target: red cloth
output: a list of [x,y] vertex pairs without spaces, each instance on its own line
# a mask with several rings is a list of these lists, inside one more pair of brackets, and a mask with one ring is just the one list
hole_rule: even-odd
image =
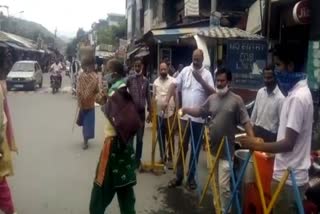
[[304,204],[304,208],[305,214],[317,214],[318,212],[317,206],[313,203],[310,201],[304,201],[303,204]]
[[14,212],[14,208],[12,199],[9,187],[7,182],[5,178],[1,181],[0,182],[0,210],[1,210],[6,214],[13,214]]

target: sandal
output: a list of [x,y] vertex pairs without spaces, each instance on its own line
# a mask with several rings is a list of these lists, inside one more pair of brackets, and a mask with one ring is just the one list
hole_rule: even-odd
[[182,185],[182,180],[179,180],[175,178],[176,179],[173,179],[169,182],[168,187],[170,188],[174,188]]
[[83,150],[87,150],[88,148],[88,143],[84,143],[82,147]]
[[188,186],[187,184],[188,189],[193,190],[195,190],[197,187],[197,185],[195,181],[192,181],[188,182]]

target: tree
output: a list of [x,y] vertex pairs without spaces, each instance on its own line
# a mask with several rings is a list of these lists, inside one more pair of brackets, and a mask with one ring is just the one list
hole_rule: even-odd
[[101,27],[104,26],[105,22],[99,21],[99,24],[97,24],[97,28],[95,29],[97,32],[98,42],[96,43],[101,44],[107,44],[116,45],[117,42],[118,44],[118,39],[122,38],[126,38],[126,30],[127,30],[125,21],[119,24],[121,25],[117,26],[113,26]]
[[82,29],[84,28],[79,28],[76,35],[76,38],[79,42],[80,41],[86,36],[86,32]]
[[79,42],[83,41],[86,37],[87,33],[81,28],[79,28],[76,34],[76,36],[72,41],[68,43],[66,50],[66,53],[67,57],[72,57],[76,55],[77,50],[77,46]]

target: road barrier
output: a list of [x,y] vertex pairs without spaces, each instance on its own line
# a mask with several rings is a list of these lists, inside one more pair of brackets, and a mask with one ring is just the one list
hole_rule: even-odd
[[[191,145],[194,155],[191,159],[189,170],[195,165],[195,178],[197,183],[199,184],[199,177],[197,171],[197,166],[198,162],[195,156],[200,149],[202,144],[200,141],[203,139],[207,148],[207,157],[209,165],[209,173],[202,192],[200,185],[198,185],[197,190],[200,199],[199,202],[200,207],[204,198],[210,187],[213,194],[213,204],[215,209],[215,213],[227,213],[227,211],[231,210],[232,205],[235,204],[235,211],[239,214],[243,213],[243,210],[239,194],[239,189],[245,174],[249,161],[253,159],[254,172],[259,196],[262,206],[263,214],[270,214],[286,182],[290,177],[294,189],[294,193],[299,213],[300,214],[304,213],[302,202],[299,192],[294,173],[291,169],[287,169],[274,193],[273,194],[268,205],[267,204],[260,175],[256,158],[250,151],[245,158],[242,167],[241,165],[237,178],[235,175],[233,168],[233,154],[231,154],[227,137],[224,137],[221,141],[216,154],[211,154],[209,138],[208,136],[209,130],[207,124],[202,127],[200,136],[197,140],[197,144],[195,144],[191,119],[187,120],[183,129],[181,122],[181,116],[177,111],[172,122],[167,119],[167,129],[166,148],[171,148],[171,155],[173,159],[174,167],[174,171],[176,171],[178,162],[181,157],[184,176],[187,177],[187,166],[184,151],[184,140],[189,128]],[[217,180],[215,172],[217,169],[220,157],[223,149],[223,145],[225,145],[225,150],[230,168],[231,192],[232,192],[230,200],[227,204],[226,208],[221,207],[221,203],[218,184],[215,181]],[[160,145],[163,145],[162,138],[162,133],[157,131],[162,125],[165,118],[161,117],[157,118],[156,108],[153,108],[152,127],[152,141],[151,164],[147,165],[149,169],[154,170],[160,169],[164,170],[165,169],[164,165],[155,163],[155,155],[156,147],[159,137]],[[174,134],[176,122],[178,126],[179,142],[179,148],[177,154],[174,155],[172,136]],[[165,153],[166,151],[162,148]]]
[[[226,137],[224,137],[221,142],[219,146],[218,151],[215,157],[216,158],[212,158],[210,150],[207,152],[210,154],[206,157],[210,157],[211,167],[210,172],[206,183],[200,199],[199,205],[201,205],[206,194],[209,188],[210,182],[213,195],[213,201],[216,213],[226,213],[230,210],[233,203],[236,202],[236,209],[235,211],[239,214],[243,212],[240,202],[239,197],[239,187],[241,183],[249,162],[253,152],[248,153],[248,154],[243,165],[241,166],[239,175],[237,180],[233,172],[233,164],[232,159],[229,148],[228,142]],[[301,198],[299,192],[294,173],[290,168],[286,171],[281,180],[274,193],[268,206],[267,205],[265,196],[263,190],[260,174],[258,168],[257,161],[255,156],[253,156],[254,171],[259,194],[263,209],[263,214],[270,214],[280,193],[289,177],[290,176],[294,190],[294,194],[296,201],[298,209],[299,214],[303,214],[304,212]],[[215,170],[217,170],[219,158],[222,152],[222,148],[225,143],[226,147],[227,157],[229,162],[230,168],[230,176],[232,184],[232,193],[231,198],[227,206],[225,210],[221,207],[219,191],[216,183]],[[206,144],[208,144],[208,137],[206,137]]]

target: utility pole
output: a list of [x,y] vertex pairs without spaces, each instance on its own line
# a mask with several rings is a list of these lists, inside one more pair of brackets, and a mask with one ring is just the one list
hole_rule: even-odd
[[220,26],[220,23],[221,13],[217,11],[217,0],[211,0],[211,5],[210,22],[210,28],[217,26]]

